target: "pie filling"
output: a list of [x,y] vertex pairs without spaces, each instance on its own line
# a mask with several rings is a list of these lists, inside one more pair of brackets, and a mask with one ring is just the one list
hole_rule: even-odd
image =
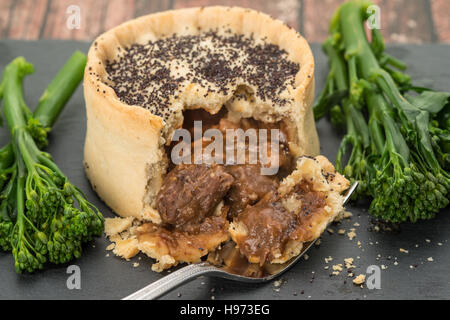
[[[162,222],[159,226],[148,222],[139,229],[139,241],[157,242],[167,249],[165,252],[177,261],[198,261],[210,251],[212,251],[228,239],[228,230],[237,226],[244,226],[245,232],[231,232],[232,239],[239,249],[240,254],[231,259],[229,252],[227,262],[234,265],[244,256],[248,262],[262,266],[267,263],[274,262],[283,256],[291,241],[300,244],[314,239],[315,235],[307,226],[311,227],[310,221],[323,212],[326,202],[327,192],[315,191],[310,181],[302,181],[296,184],[287,192],[280,192],[280,182],[295,169],[295,161],[289,152],[287,135],[283,130],[283,123],[268,124],[252,119],[242,119],[237,123],[228,120],[225,112],[221,117],[212,117],[202,109],[185,111],[183,127],[189,131],[193,130],[194,121],[204,120],[203,129],[219,129],[225,138],[229,129],[279,129],[279,157],[277,175],[263,175],[261,171],[262,163],[229,164],[224,160],[219,162],[226,164],[178,164],[170,163],[168,172],[158,193],[155,206],[161,217]],[[191,143],[191,154],[194,154],[194,146],[199,143],[204,149],[211,141],[201,138]],[[242,143],[234,142],[235,152],[239,147],[249,151],[249,138]],[[267,153],[271,154],[270,141],[258,144],[258,148],[266,148]],[[173,143],[167,150],[169,154],[177,143]],[[247,151],[246,160],[250,159]]]

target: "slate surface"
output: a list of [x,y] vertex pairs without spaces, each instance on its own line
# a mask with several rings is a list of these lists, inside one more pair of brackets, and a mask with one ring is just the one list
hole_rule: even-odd
[[[276,291],[273,283],[258,285],[238,283],[226,280],[211,278],[199,278],[167,295],[163,299],[217,299],[420,299],[450,299],[450,280],[448,269],[450,265],[450,209],[443,210],[435,220],[423,222],[415,225],[405,223],[398,234],[369,232],[370,220],[367,214],[366,205],[348,206],[354,217],[332,227],[336,233],[323,235],[321,245],[310,250],[308,260],[303,260],[282,276],[283,284]],[[13,269],[12,255],[0,252],[0,299],[119,299],[163,276],[150,270],[152,261],[144,257],[127,262],[113,256],[107,257],[105,249],[108,244],[106,239],[100,238],[85,246],[82,258],[73,262],[81,268],[81,290],[69,290],[66,286],[68,265],[52,266],[35,274],[17,275]],[[60,167],[69,177],[107,217],[113,215],[91,189],[84,175],[82,164],[82,154],[85,131],[85,111],[81,86],[68,104],[52,132],[49,150]],[[0,66],[1,70],[14,57],[22,55],[35,64],[36,73],[26,79],[25,87],[27,103],[34,108],[41,93],[47,84],[75,49],[87,51],[89,44],[81,42],[51,41],[27,42],[23,41],[0,41]],[[419,85],[424,85],[443,90],[449,90],[450,70],[450,47],[441,45],[402,45],[388,48],[390,52],[410,64],[409,72]],[[347,257],[355,258],[356,274],[364,273],[369,265],[388,266],[381,273],[381,290],[371,290],[354,286],[344,270],[340,275],[330,277],[332,265],[340,263]],[[323,154],[334,160],[340,138],[325,119],[317,123]],[[327,71],[327,64],[319,45],[312,45],[316,60],[316,73],[317,89],[321,90]],[[356,230],[357,237],[351,242],[346,236],[336,234],[338,229],[350,230],[353,226]],[[0,146],[8,141],[9,135],[5,128],[0,128]],[[323,259],[330,256],[334,259],[327,265]],[[408,254],[399,252],[400,247],[409,250]],[[133,262],[139,262],[139,267],[133,268]],[[362,249],[357,246],[357,241],[361,242]],[[431,256],[435,262],[426,261]],[[396,258],[399,264],[393,265]]]

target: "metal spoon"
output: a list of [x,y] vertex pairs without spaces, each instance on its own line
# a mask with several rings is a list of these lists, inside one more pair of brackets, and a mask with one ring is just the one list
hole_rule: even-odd
[[[271,274],[259,278],[243,276],[238,274],[234,274],[229,271],[206,262],[197,263],[186,266],[156,281],[126,297],[122,300],[150,300],[155,299],[184,284],[202,275],[213,276],[238,281],[252,283],[261,283],[270,281],[279,276],[296,264],[299,260],[317,240],[315,240],[305,245],[301,253],[286,263],[279,266],[277,270]],[[346,192],[344,200],[344,204],[346,204],[355,190],[358,184],[356,181]]]

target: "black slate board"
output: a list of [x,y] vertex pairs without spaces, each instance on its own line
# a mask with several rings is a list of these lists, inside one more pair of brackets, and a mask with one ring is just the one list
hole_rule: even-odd
[[[450,278],[447,273],[450,262],[450,208],[443,210],[435,220],[403,225],[400,234],[368,232],[369,219],[365,205],[348,206],[354,217],[338,226],[333,226],[334,234],[324,233],[321,246],[312,248],[308,253],[309,259],[303,260],[281,277],[286,281],[276,291],[273,283],[259,285],[247,284],[212,278],[199,278],[167,295],[162,299],[210,299],[212,295],[217,299],[444,299],[450,298]],[[71,263],[81,267],[81,290],[69,290],[66,286],[68,265],[50,266],[40,273],[19,275],[14,272],[12,255],[0,252],[0,299],[119,299],[164,276],[150,271],[152,260],[145,257],[127,262],[111,255],[107,258],[105,248],[109,244],[106,239],[100,238],[85,246],[82,258]],[[85,191],[89,199],[108,217],[114,216],[91,189],[84,175],[82,164],[82,154],[85,131],[85,111],[81,86],[65,109],[51,134],[49,150],[57,163],[75,184]],[[34,108],[44,88],[75,49],[87,52],[89,44],[81,42],[53,41],[28,42],[26,41],[0,41],[0,63],[1,69],[16,56],[22,55],[35,64],[36,73],[26,79],[25,87],[27,103]],[[441,90],[449,90],[450,70],[450,47],[442,45],[401,45],[388,48],[390,52],[410,64],[409,72],[418,84]],[[339,275],[330,277],[332,264],[342,263],[348,257],[355,258],[356,274],[364,273],[369,265],[388,266],[381,273],[381,290],[371,290],[353,285],[345,270]],[[323,154],[334,160],[340,138],[325,119],[317,123]],[[327,62],[318,45],[312,45],[316,60],[316,73],[317,93],[322,88],[327,71]],[[348,231],[356,222],[360,224],[356,229],[357,237],[352,242],[346,236],[338,235],[337,230],[342,228]],[[0,128],[0,146],[8,141],[9,135],[5,128]],[[324,258],[332,256],[333,261],[326,265]],[[400,247],[409,250],[408,254],[399,252]],[[357,247],[357,241],[361,241],[362,249]],[[134,269],[133,262],[139,262],[139,266]],[[435,262],[428,262],[427,257],[432,257]],[[395,256],[399,265],[393,265]],[[323,269],[327,265],[331,266],[328,270]]]

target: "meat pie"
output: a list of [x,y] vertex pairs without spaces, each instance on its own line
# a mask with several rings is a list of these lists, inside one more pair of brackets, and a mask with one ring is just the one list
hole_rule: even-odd
[[[128,259],[140,251],[157,260],[153,267],[157,272],[182,262],[197,262],[231,239],[239,248],[239,255],[255,264],[280,263],[298,253],[302,243],[320,235],[326,223],[332,220],[342,208],[342,198],[339,193],[349,185],[324,158],[297,158],[319,155],[319,143],[312,110],[314,92],[314,60],[309,45],[303,37],[280,21],[253,10],[217,6],[167,11],[142,17],[125,23],[99,36],[90,47],[84,80],[84,92],[87,116],[87,128],[84,156],[86,174],[97,193],[114,212],[127,219],[126,223],[114,222],[114,232],[106,230],[110,240],[115,242],[115,252]],[[258,133],[256,142],[247,137],[214,150],[213,161],[205,162],[204,153],[200,154],[200,164],[194,159],[196,146],[202,150],[215,145],[216,140],[202,136],[211,129],[216,129],[225,140],[233,138],[234,130],[245,132],[252,130]],[[191,151],[180,163],[174,160],[172,152],[182,146]],[[194,121],[202,121],[201,138],[194,136]],[[177,141],[178,133],[188,131],[191,140]],[[322,170],[341,182],[339,186],[323,176]],[[243,161],[236,156],[244,153]],[[257,154],[255,162],[250,154]]]

